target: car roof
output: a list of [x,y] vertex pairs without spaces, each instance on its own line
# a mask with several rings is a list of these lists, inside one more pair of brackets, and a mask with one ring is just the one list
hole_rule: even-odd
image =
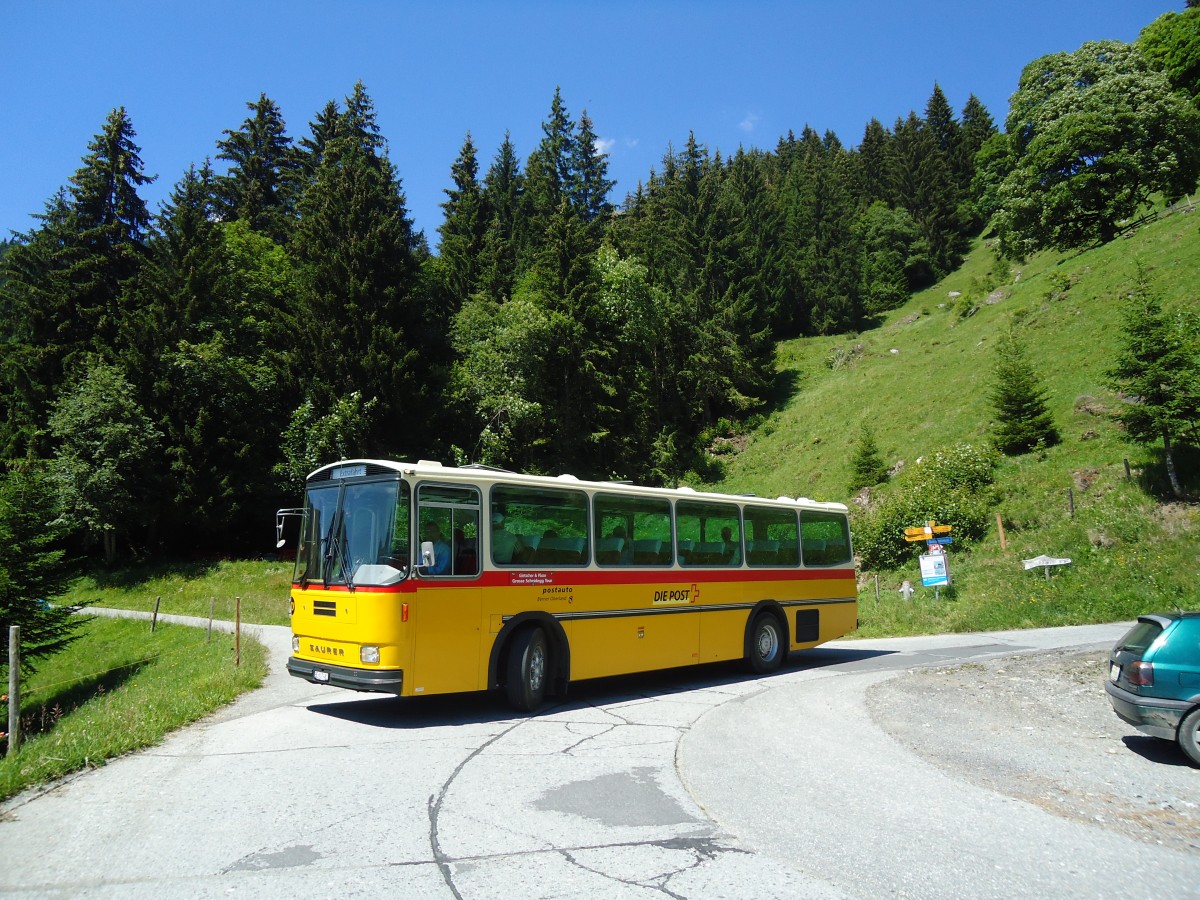
[[1164,611],[1151,614],[1145,614],[1138,617],[1139,620],[1145,620],[1156,621],[1163,623],[1170,621],[1200,619],[1200,611],[1195,611],[1176,610],[1174,611]]

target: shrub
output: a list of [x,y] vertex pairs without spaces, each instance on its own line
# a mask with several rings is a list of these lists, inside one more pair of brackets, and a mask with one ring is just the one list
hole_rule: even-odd
[[854,540],[864,568],[877,569],[895,568],[903,564],[922,544],[910,544],[904,540],[904,530],[931,520],[951,525],[956,543],[978,540],[985,534],[993,499],[991,491],[997,459],[993,452],[967,444],[959,444],[921,460],[898,479],[896,490],[874,509],[860,514],[855,521]]

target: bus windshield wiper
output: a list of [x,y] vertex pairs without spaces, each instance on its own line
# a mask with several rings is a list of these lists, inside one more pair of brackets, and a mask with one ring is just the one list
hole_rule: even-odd
[[345,581],[350,591],[354,591],[355,586],[352,580],[349,564],[343,541],[339,536],[342,530],[340,526],[344,525],[344,512],[339,511],[331,523],[329,531],[325,540],[326,549],[322,571],[324,585],[328,587],[331,571],[335,562],[340,563]]

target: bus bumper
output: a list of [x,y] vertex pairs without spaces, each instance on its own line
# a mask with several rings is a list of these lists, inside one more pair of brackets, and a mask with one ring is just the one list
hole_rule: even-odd
[[316,684],[327,685],[359,691],[389,693],[398,695],[402,694],[403,670],[365,670],[329,665],[324,663],[290,657],[287,663],[287,669],[290,674]]

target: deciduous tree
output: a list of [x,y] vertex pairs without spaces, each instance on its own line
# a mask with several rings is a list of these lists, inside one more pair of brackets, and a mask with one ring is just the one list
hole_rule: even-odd
[[1200,173],[1200,112],[1172,89],[1165,76],[1151,68],[1135,45],[1107,41],[1087,43],[1073,53],[1056,53],[1038,59],[1026,66],[1011,101],[1006,130],[1012,139],[1013,167],[999,189],[1000,208],[996,218],[1003,253],[1016,258],[1043,248],[1067,249],[1113,239],[1123,222],[1134,216],[1156,191],[1172,199],[1193,188]]

